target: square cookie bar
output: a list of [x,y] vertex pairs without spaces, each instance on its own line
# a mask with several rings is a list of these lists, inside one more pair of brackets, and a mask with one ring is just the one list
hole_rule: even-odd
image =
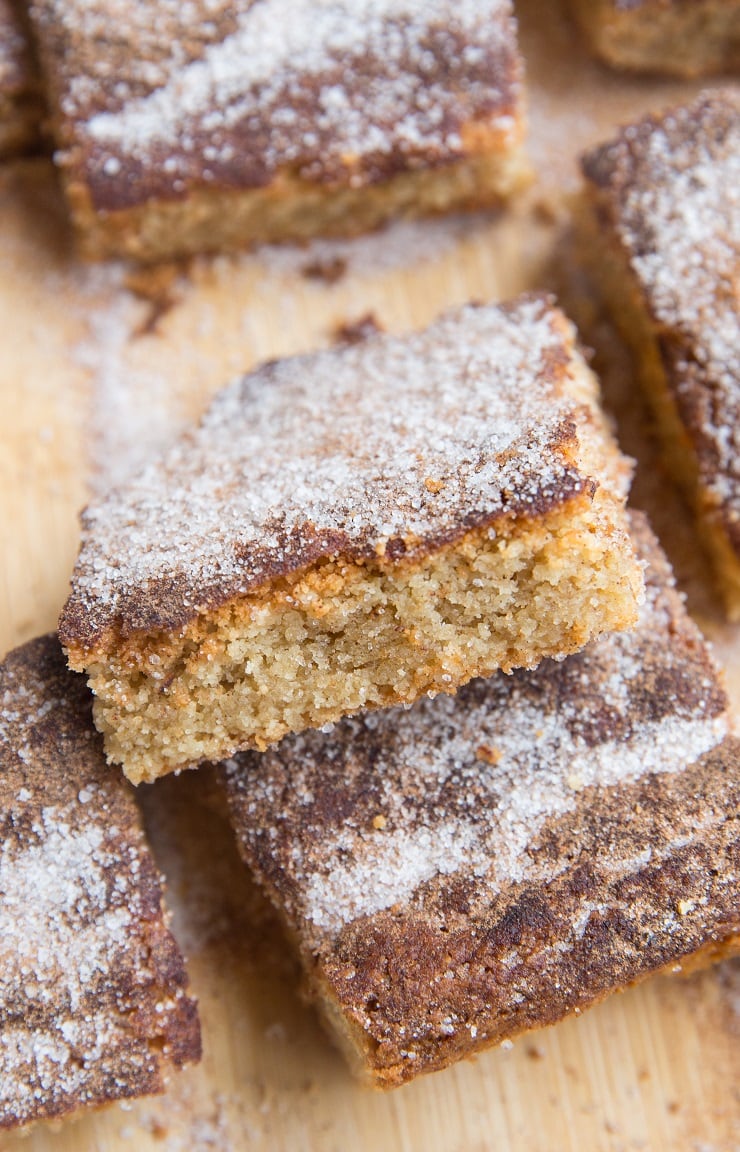
[[44,107],[39,76],[19,10],[14,0],[0,0],[0,161],[34,150],[40,139],[40,124]]
[[186,994],[187,979],[183,959],[166,924],[159,873],[146,845],[132,791],[123,779],[106,768],[100,738],[92,726],[89,694],[82,678],[69,673],[56,637],[44,637],[15,650],[0,665],[0,1121],[1,1129],[62,1117],[81,1108],[162,1091],[169,1071],[200,1058],[200,1033],[195,1004]]
[[242,856],[283,916],[302,958],[308,991],[357,1074],[379,1086],[394,1086],[521,1033],[556,1021],[657,970],[715,958],[734,949],[740,921],[737,896],[740,864],[740,741],[728,736],[727,702],[704,644],[672,586],[669,569],[643,519],[634,521],[642,555],[649,563],[646,600],[635,632],[603,637],[563,662],[546,661],[535,671],[472,681],[455,695],[344,720],[329,731],[292,736],[264,754],[244,753],[224,764],[223,779]]
[[118,253],[146,261],[267,241],[303,240],[318,234],[355,234],[400,213],[422,214],[499,204],[527,179],[523,154],[522,73],[511,0],[196,0],[187,4],[164,0],[132,5],[117,0],[32,0],[31,8],[49,88],[62,173],[84,253],[93,258]]
[[584,221],[583,251],[622,334],[633,349],[640,378],[657,416],[667,464],[693,502],[702,534],[715,566],[731,618],[740,620],[740,92],[727,90],[703,94],[696,102],[623,129],[615,139],[586,155],[582,162],[586,180],[587,210]]
[[663,73],[691,78],[740,68],[740,0],[570,0],[570,6],[594,53],[613,67],[630,70]]
[[627,530],[624,503],[630,467],[612,440],[598,405],[598,385],[576,348],[571,323],[545,297],[524,297],[506,306],[464,307],[445,316],[423,332],[399,337],[377,335],[357,344],[267,364],[219,393],[200,424],[136,477],[89,507],[84,515],[83,542],[59,630],[73,668],[87,671],[109,757],[135,782],[249,747],[263,748],[293,731],[325,724],[357,710],[412,702],[425,693],[450,692],[474,676],[572,652],[603,631],[633,625],[643,581]]

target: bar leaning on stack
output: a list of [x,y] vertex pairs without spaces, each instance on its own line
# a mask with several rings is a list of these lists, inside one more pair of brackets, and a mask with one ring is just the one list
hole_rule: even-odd
[[459,308],[420,333],[399,337],[380,335],[354,345],[268,364],[219,394],[199,426],[135,478],[86,509],[81,550],[59,632],[73,668],[87,671],[108,755],[135,782],[249,747],[264,748],[290,732],[324,725],[354,711],[411,702],[428,693],[451,692],[473,677],[571,653],[602,632],[634,625],[643,580],[627,528],[624,504],[631,467],[615,446],[598,404],[598,384],[575,346],[573,327],[546,297],[524,297],[505,306]]

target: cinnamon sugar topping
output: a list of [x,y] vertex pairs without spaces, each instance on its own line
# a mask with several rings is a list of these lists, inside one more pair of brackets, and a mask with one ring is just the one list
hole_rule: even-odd
[[481,121],[505,138],[515,130],[519,75],[511,0],[273,0],[197,0],[186,5],[173,0],[145,4],[108,0],[36,0],[31,6],[62,108],[66,143],[81,149],[94,199],[98,207],[122,207],[158,195],[176,198],[195,183],[246,187],[267,184],[279,169],[291,169],[307,180],[347,182],[356,187],[404,168],[454,159],[465,152],[462,125]]
[[[277,886],[291,921],[305,924],[308,932],[338,933],[343,925],[398,905],[423,909],[426,885],[466,880],[478,902],[515,886],[549,879],[553,865],[535,850],[549,827],[578,812],[593,789],[613,789],[652,775],[679,771],[719,744],[728,733],[727,702],[699,636],[670,585],[667,564],[655,551],[637,631],[604,637],[562,663],[545,661],[537,670],[470,682],[455,695],[423,700],[406,710],[398,708],[346,719],[326,732],[306,731],[259,755],[245,753],[226,763],[226,776],[238,829],[248,859]],[[368,827],[378,809],[385,815],[382,835]],[[648,531],[639,520],[644,554]],[[495,755],[480,757],[481,746],[497,750]]]
[[91,726],[89,698],[82,679],[67,672],[56,638],[47,637],[10,654],[0,670],[0,1129],[59,1115],[83,1106],[162,1090],[166,1066],[198,1058],[199,1040],[194,1005],[184,994],[186,979],[180,954],[164,923],[159,879],[144,841],[134,802],[123,780],[106,770],[98,738]]
[[[341,721],[330,730],[291,736],[265,754],[243,753],[224,764],[223,775],[241,854],[284,915],[300,949],[309,989],[364,1075],[380,1086],[394,1085],[581,1009],[657,969],[732,937],[738,931],[737,872],[740,742],[728,736],[727,701],[700,635],[686,614],[665,560],[641,517],[632,520],[642,556],[649,561],[647,598],[636,632],[603,637],[561,663],[544,661],[535,671],[472,681],[456,694]],[[382,830],[372,821],[382,811]]]
[[730,90],[706,93],[690,106],[674,109],[660,118],[649,117],[623,130],[615,140],[584,158],[585,173],[608,197],[611,222],[636,276],[661,339],[661,348],[681,415],[692,436],[699,457],[703,484],[723,507],[730,525],[740,523],[740,93]]
[[84,542],[60,628],[64,642],[89,645],[107,628],[119,625],[124,635],[142,627],[176,627],[205,608],[267,584],[271,578],[328,555],[407,557],[506,515],[533,516],[595,485],[571,463],[577,453],[577,427],[585,412],[564,392],[573,354],[571,325],[543,298],[524,298],[506,307],[468,307],[447,315],[426,331],[404,337],[377,336],[358,344],[269,364],[233,384],[217,397],[199,426],[127,484],[89,507],[84,516]]

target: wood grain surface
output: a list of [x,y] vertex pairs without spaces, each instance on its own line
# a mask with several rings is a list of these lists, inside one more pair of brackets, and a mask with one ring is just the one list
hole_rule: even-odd
[[[568,223],[577,209],[577,153],[627,119],[692,95],[698,85],[618,78],[589,62],[556,5],[530,0],[521,4],[522,38],[530,80],[531,157],[539,176],[528,196],[507,215],[400,225],[358,241],[203,260],[143,277],[120,267],[84,268],[75,259],[51,165],[41,160],[0,168],[0,648],[3,652],[54,625],[66,592],[78,539],[77,515],[89,492],[119,480],[202,409],[209,395],[232,375],[267,357],[328,345],[341,325],[371,314],[390,330],[421,326],[447,306],[469,299],[502,299],[530,286],[556,288],[585,329],[625,448],[640,459],[633,501],[649,510],[699,623],[715,643],[735,704],[740,706],[740,628],[726,625],[687,515],[655,459],[650,421],[632,385],[631,365],[583,281],[568,242]],[[82,1117],[56,1130],[40,1125],[29,1136],[0,1138],[2,1152],[202,1152],[206,1150],[418,1150],[429,1152],[735,1152],[740,1146],[740,969],[732,961],[697,976],[661,978],[616,996],[585,1015],[387,1095],[357,1087],[298,994],[298,971],[273,915],[240,867],[211,777],[202,769],[139,791],[156,854],[168,881],[175,929],[187,953],[204,1028],[204,1064],[173,1079],[165,1097]]]

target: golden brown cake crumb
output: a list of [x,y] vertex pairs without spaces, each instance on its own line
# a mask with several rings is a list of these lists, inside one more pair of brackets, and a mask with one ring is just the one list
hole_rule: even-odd
[[642,580],[626,527],[624,502],[630,468],[611,438],[598,405],[598,384],[575,347],[571,323],[546,298],[524,297],[506,306],[459,308],[422,332],[397,338],[378,333],[356,344],[265,365],[219,394],[198,427],[135,478],[86,510],[82,548],[59,630],[73,668],[87,670],[96,698],[95,721],[105,734],[107,753],[136,782],[247,747],[264,747],[291,731],[320,726],[356,710],[410,702],[425,693],[450,692],[473,676],[573,652],[598,633],[634,624]]
[[615,68],[691,77],[740,69],[740,0],[570,0],[571,11],[583,30],[594,53]]
[[135,801],[127,783],[105,767],[100,738],[92,727],[90,700],[83,678],[69,673],[56,637],[44,637],[13,651],[0,666],[0,1071],[0,1130],[63,1116],[81,1108],[162,1091],[169,1071],[200,1058],[200,1035],[195,1003],[186,995],[187,979],[183,959],[166,923],[159,875],[145,842]]
[[358,1074],[380,1086],[392,1086],[587,1007],[616,989],[696,954],[707,960],[727,950],[740,929],[737,895],[740,864],[740,742],[728,735],[727,701],[706,648],[673,586],[670,570],[642,516],[633,519],[642,558],[648,561],[647,596],[636,631],[603,637],[563,662],[544,661],[537,670],[473,681],[454,695],[344,720],[326,732],[304,732],[263,753],[244,753],[225,763],[223,777],[242,856],[283,915],[304,963],[308,990]]
[[60,161],[73,215],[87,256],[121,254],[148,260],[268,241],[303,240],[318,234],[355,234],[400,213],[422,214],[496,204],[521,187],[528,176],[520,145],[523,137],[522,74],[511,0],[209,0],[118,3],[113,0],[32,0],[31,7],[51,96]]
[[589,153],[583,160],[589,211],[584,228],[583,248],[617,324],[636,354],[641,381],[656,412],[669,466],[693,501],[700,527],[717,572],[731,618],[740,618],[740,92],[730,90],[704,93],[696,102],[623,129],[615,140]]

